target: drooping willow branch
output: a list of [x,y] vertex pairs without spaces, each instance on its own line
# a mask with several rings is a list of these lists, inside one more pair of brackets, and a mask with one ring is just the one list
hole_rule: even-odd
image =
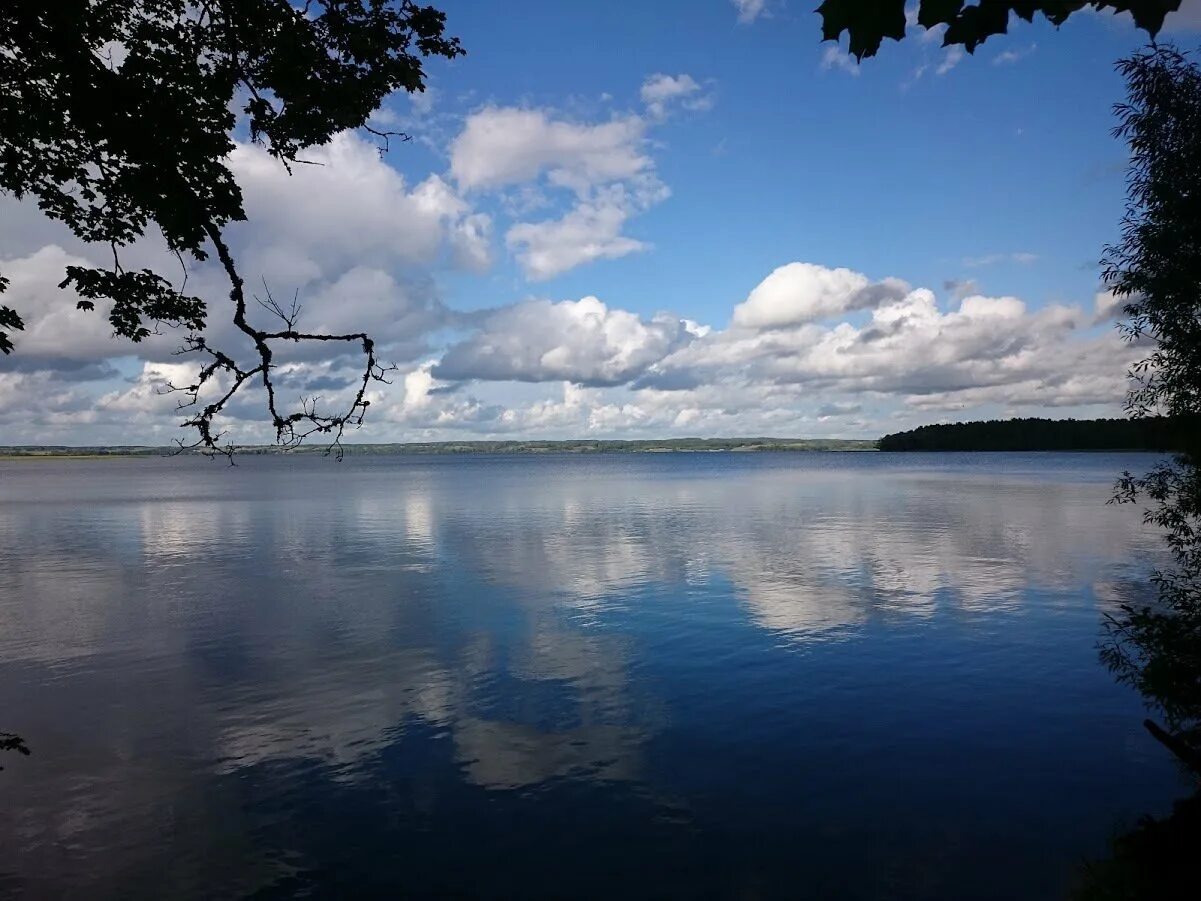
[[[234,308],[233,322],[238,329],[251,340],[258,358],[254,365],[245,366],[226,353],[211,346],[203,335],[190,335],[178,354],[200,354],[208,358],[193,383],[185,386],[166,385],[166,391],[183,393],[178,409],[193,411],[182,425],[196,430],[197,439],[193,443],[178,442],[181,450],[197,450],[210,456],[224,455],[232,464],[235,445],[221,442],[225,435],[215,423],[228,404],[247,383],[260,382],[265,392],[267,409],[276,433],[276,443],[283,448],[294,448],[312,435],[328,436],[327,454],[332,453],[341,461],[344,452],[342,438],[346,429],[360,427],[371,402],[365,397],[372,381],[388,384],[387,374],[396,368],[379,364],[373,339],[364,332],[341,334],[310,333],[296,330],[300,309],[294,301],[287,311],[269,294],[260,304],[283,322],[284,328],[274,331],[261,330],[250,323],[244,282],[219,228],[211,224],[205,229],[231,285],[229,296]],[[301,397],[299,410],[282,413],[273,377],[275,350],[273,342],[336,342],[360,345],[363,356],[363,368],[354,395],[340,413],[321,413],[318,408],[319,397]],[[216,387],[220,393],[203,401],[200,394],[208,387]]]

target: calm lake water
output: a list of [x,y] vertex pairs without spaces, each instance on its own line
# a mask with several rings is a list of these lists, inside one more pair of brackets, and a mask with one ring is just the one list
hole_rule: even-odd
[[400,897],[1060,898],[1084,857],[1104,854],[1108,839],[1143,813],[1163,813],[1184,787],[1167,755],[1141,730],[1142,705],[1096,662],[1102,612],[1124,599],[1147,597],[1146,577],[1162,550],[1135,510],[1104,505],[1122,468],[1146,469],[1154,457],[1104,454],[810,454],[533,457],[244,458],[236,469],[192,459],[0,461],[0,729],[24,734],[34,756],[0,756],[0,896],[81,898]]

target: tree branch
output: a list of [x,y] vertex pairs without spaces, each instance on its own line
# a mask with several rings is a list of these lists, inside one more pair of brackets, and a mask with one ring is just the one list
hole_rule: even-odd
[[[210,346],[202,335],[189,337],[178,354],[199,353],[211,358],[201,368],[194,383],[186,386],[166,385],[163,391],[184,393],[177,409],[196,409],[183,424],[197,431],[197,440],[191,444],[179,443],[181,451],[197,449],[208,455],[224,455],[232,464],[235,446],[221,443],[226,433],[217,428],[215,422],[244,384],[259,377],[266,393],[267,409],[276,433],[276,443],[286,450],[297,446],[312,435],[330,436],[326,454],[334,453],[339,461],[345,455],[341,441],[346,429],[361,426],[370,403],[366,395],[372,381],[388,383],[387,374],[396,368],[379,364],[373,339],[365,332],[338,334],[302,332],[295,327],[302,309],[295,295],[287,310],[277,302],[264,282],[267,299],[254,298],[262,307],[280,318],[285,328],[272,332],[254,327],[248,320],[244,282],[219,228],[211,224],[205,228],[231,285],[229,297],[234,307],[233,323],[251,341],[259,359],[254,366],[242,366],[231,356]],[[359,344],[363,354],[363,370],[349,404],[339,413],[322,413],[318,407],[319,397],[301,397],[299,410],[281,412],[273,378],[274,356],[273,341],[311,341]],[[224,377],[230,380],[216,398],[202,404],[201,392]]]
[[1193,748],[1178,737],[1166,731],[1150,719],[1145,719],[1143,724],[1149,733],[1164,746],[1194,774],[1201,776],[1201,752]]

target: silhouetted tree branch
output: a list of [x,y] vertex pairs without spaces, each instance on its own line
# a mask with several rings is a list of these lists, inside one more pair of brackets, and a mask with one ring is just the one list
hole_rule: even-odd
[[[196,408],[184,424],[197,430],[197,440],[190,444],[180,442],[181,449],[197,449],[204,453],[225,455],[232,463],[233,445],[221,443],[224,433],[216,429],[215,422],[243,385],[257,378],[265,392],[267,410],[280,446],[287,448],[296,446],[312,435],[318,434],[329,438],[329,448],[340,460],[343,455],[341,440],[346,428],[360,426],[370,404],[366,394],[372,381],[388,383],[387,374],[395,368],[382,366],[377,360],[374,341],[364,332],[337,334],[301,332],[295,327],[301,311],[296,296],[287,310],[278,303],[265,285],[266,300],[259,299],[259,304],[284,322],[283,330],[267,331],[253,326],[247,316],[248,309],[244,284],[227,244],[217,227],[211,225],[208,235],[231,286],[229,296],[234,308],[233,321],[241,333],[249,338],[257,354],[256,363],[248,368],[239,365],[232,356],[211,346],[203,336],[189,336],[179,354],[195,353],[208,358],[194,382],[186,386],[167,385],[166,391],[184,394],[178,406],[181,410]],[[275,353],[272,342],[340,342],[359,345],[363,355],[363,370],[352,399],[340,413],[320,413],[317,397],[301,398],[299,411],[281,412],[272,373]],[[205,388],[215,388],[218,393],[206,402],[200,400]]]
[[[328,335],[299,333],[294,317],[278,332],[265,332],[248,324],[242,283],[222,234],[228,223],[245,219],[241,192],[228,165],[235,128],[242,127],[289,171],[302,152],[347,129],[366,129],[388,147],[389,138],[405,136],[373,127],[367,120],[393,90],[424,91],[424,57],[454,58],[463,52],[457,39],[444,36],[445,14],[410,0],[308,0],[301,6],[284,0],[4,0],[0,14],[0,191],[34,198],[45,215],[63,222],[82,241],[109,245],[112,266],[69,266],[59,287],[74,287],[80,309],[93,310],[99,300],[109,303],[109,324],[116,335],[141,342],[163,322],[192,332],[184,347],[208,357],[194,399],[200,410],[189,420],[201,448],[215,452],[221,440],[212,420],[247,381],[261,381],[268,393],[268,411],[281,444],[292,444],[315,432],[329,436],[335,448],[345,427],[362,422],[367,384],[383,375],[366,334]],[[298,413],[277,410],[272,381],[272,341],[348,341],[360,345],[366,360],[362,386],[346,412],[326,416],[307,400]],[[150,230],[159,230],[176,259],[207,260],[212,247],[231,282],[235,326],[255,344],[259,362],[244,369],[204,339],[209,311],[203,299],[187,294],[187,267],[179,288],[151,269],[127,270],[118,251]],[[13,352],[12,335],[25,327],[18,310],[0,305],[0,352]],[[227,380],[216,402],[199,406],[199,390],[218,376]]]
[[1167,732],[1152,720],[1146,719],[1143,724],[1150,734],[1170,751],[1197,776],[1201,776],[1201,753],[1177,736]]

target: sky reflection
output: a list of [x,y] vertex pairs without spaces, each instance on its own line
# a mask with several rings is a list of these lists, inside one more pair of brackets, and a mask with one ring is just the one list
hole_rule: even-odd
[[[1072,853],[1103,840],[1114,815],[1168,797],[1173,777],[1137,739],[1137,704],[1096,667],[1092,646],[1100,608],[1136,592],[1158,546],[1133,510],[1104,507],[1109,477],[1131,461],[1111,457],[993,458],[991,462],[829,455],[722,458],[449,460],[249,461],[234,471],[179,460],[0,463],[0,704],[5,728],[27,735],[36,755],[2,774],[11,817],[0,826],[0,869],[31,893],[148,896],[166,867],[174,894],[201,896],[215,881],[231,893],[331,889],[335,864],[389,886],[388,871],[365,855],[377,840],[420,851],[411,885],[460,889],[503,848],[509,888],[553,845],[562,857],[547,871],[569,881],[586,854],[625,854],[623,867],[655,855],[731,888],[873,860],[882,867],[919,855],[910,834],[920,826],[963,842],[962,863],[929,877],[948,891],[962,891],[994,835],[965,821],[959,794],[993,806],[1012,825],[1036,792],[1056,804],[1054,854],[1014,848],[1028,877],[1056,886]],[[974,770],[1049,755],[1023,791]],[[1081,799],[1126,767],[1138,770],[1115,796]],[[462,872],[445,869],[464,835],[478,842]],[[620,869],[594,883],[549,883],[568,893],[596,894]],[[1069,775],[1076,743],[1086,743],[1095,762]],[[895,828],[871,838],[881,804],[895,814]],[[364,819],[343,836],[329,831],[354,809]],[[805,854],[786,853],[785,835],[808,836]],[[585,809],[590,825],[565,832],[572,811]],[[527,818],[511,836],[493,814]],[[894,767],[907,767],[909,788],[892,787]],[[707,860],[722,847],[729,866]],[[852,879],[846,897],[870,887]]]

